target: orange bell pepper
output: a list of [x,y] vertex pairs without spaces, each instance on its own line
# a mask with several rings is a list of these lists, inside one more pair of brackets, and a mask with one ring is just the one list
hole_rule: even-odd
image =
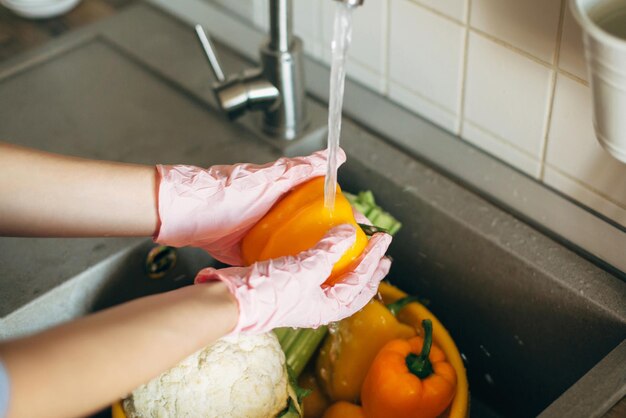
[[327,409],[322,418],[365,418],[366,416],[360,406],[348,402],[342,401],[334,403],[331,407]]
[[335,199],[335,205],[332,211],[324,207],[324,177],[317,177],[292,189],[285,197],[275,204],[265,216],[249,231],[242,241],[241,250],[244,262],[248,265],[255,262],[290,255],[295,255],[314,246],[324,235],[332,227],[342,224],[350,224],[356,227],[356,241],[336,264],[326,284],[330,285],[334,284],[334,280],[350,269],[352,263],[362,252],[367,244],[367,238],[365,234],[357,224],[353,214],[351,205],[343,195],[338,184]]
[[436,418],[448,407],[454,397],[456,386],[456,373],[453,367],[448,363],[442,350],[432,344],[432,324],[429,319],[422,322],[424,329],[424,337],[414,337],[407,340],[399,339],[391,341],[381,349],[369,370],[362,387],[361,400],[366,417],[373,418],[402,417],[407,418]]
[[[456,372],[457,380],[456,392],[449,411],[448,418],[467,418],[469,415],[469,388],[466,371],[459,350],[451,336],[444,326],[433,313],[420,303],[415,302],[407,305],[397,313],[397,317],[401,322],[418,327],[421,322],[425,319],[429,319],[432,323],[433,327],[433,340],[435,344],[443,350],[449,363],[453,366]],[[397,301],[407,296],[407,294],[398,288],[386,282],[382,282],[379,286],[379,293],[382,297],[384,303],[389,304]]]
[[372,300],[360,311],[351,316],[340,321],[334,333],[330,333],[326,338],[319,352],[316,362],[316,376],[321,387],[332,401],[341,401],[356,402],[359,398],[363,382],[369,368],[380,349],[389,341],[400,338],[406,339],[416,335],[416,331],[413,327],[399,322],[395,317],[395,313],[378,300]]

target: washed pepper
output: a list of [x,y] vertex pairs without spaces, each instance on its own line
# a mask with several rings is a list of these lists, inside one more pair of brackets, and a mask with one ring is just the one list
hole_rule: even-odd
[[360,406],[348,402],[342,401],[334,403],[331,407],[327,409],[322,418],[365,418],[363,410]]
[[[466,371],[459,351],[454,341],[448,331],[433,313],[423,305],[416,302],[407,305],[397,313],[397,318],[403,323],[411,325],[419,329],[423,319],[428,319],[432,322],[433,328],[433,340],[436,345],[443,350],[449,363],[452,365],[456,372],[457,382],[455,394],[449,410],[448,418],[467,418],[469,410],[469,389]],[[404,299],[407,295],[406,293],[394,286],[386,282],[382,282],[379,286],[379,293],[382,297],[383,301],[388,304]]]
[[[358,401],[364,379],[369,368],[377,353],[388,341],[399,338],[408,338],[413,336],[417,333],[413,327],[400,323],[386,306],[378,300],[372,300],[363,309],[352,316],[341,321],[336,325],[336,329],[327,336],[320,350],[316,363],[316,375],[322,388],[332,401],[342,401],[354,402]],[[414,299],[407,298],[395,305],[398,308]]]
[[340,224],[352,224],[356,229],[356,241],[352,246],[335,265],[331,274],[326,284],[332,285],[336,279],[349,269],[352,263],[362,252],[367,244],[367,238],[364,232],[358,227],[350,204],[341,192],[338,184],[336,193],[334,209],[332,211],[324,207],[324,177],[318,177],[296,187],[277,203],[270,210],[247,234],[242,241],[241,250],[243,259],[246,264],[251,264],[258,261],[289,255],[294,255],[312,247],[320,240],[329,229]]
[[436,418],[449,406],[455,394],[456,382],[456,371],[447,361],[444,352],[432,343],[432,322],[427,319],[422,322],[425,337],[415,337],[408,339],[398,339],[388,342],[377,355],[368,372],[362,387],[361,400],[365,414],[369,418],[401,417],[406,418]]

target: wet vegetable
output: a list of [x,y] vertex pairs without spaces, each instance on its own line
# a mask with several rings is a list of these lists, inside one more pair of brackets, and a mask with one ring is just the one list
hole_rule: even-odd
[[363,191],[355,195],[345,192],[343,193],[353,207],[368,218],[370,222],[378,228],[383,230],[393,235],[398,232],[402,225],[402,224],[391,215],[376,204],[373,193],[370,191]]
[[241,249],[245,264],[251,264],[258,261],[289,255],[293,255],[312,247],[323,237],[326,232],[334,226],[347,223],[356,226],[356,241],[353,245],[336,264],[326,284],[330,285],[334,284],[334,280],[349,269],[351,264],[361,253],[367,244],[367,238],[364,232],[357,225],[349,202],[342,194],[338,184],[335,200],[335,208],[331,211],[324,207],[324,177],[319,177],[300,185],[292,190],[269,211],[248,233],[243,239]]
[[286,358],[286,364],[293,372],[296,377],[298,377],[315,353],[320,344],[326,335],[327,330],[327,326],[322,326],[316,329],[298,328],[278,328],[273,331],[278,338]]
[[[321,387],[331,400],[336,401],[342,400],[352,402],[358,401],[362,385],[369,368],[380,349],[389,341],[398,338],[407,338],[415,336],[416,332],[413,327],[400,323],[389,309],[379,301],[373,299],[363,309],[352,316],[341,321],[337,324],[335,332],[329,334],[322,346],[316,362],[316,374]],[[408,298],[399,304],[410,302],[414,298]]]
[[321,418],[326,410],[329,406],[330,402],[319,386],[313,372],[310,370],[306,370],[300,377],[298,382],[301,387],[310,391],[310,394],[303,399],[303,404],[304,418]]
[[333,404],[324,414],[322,418],[366,418],[362,408],[359,406],[345,401],[341,401]]
[[[432,322],[433,330],[433,341],[445,353],[449,363],[453,366],[456,372],[457,382],[455,394],[451,405],[447,414],[448,418],[466,418],[468,414],[469,398],[468,382],[466,373],[460,353],[454,341],[444,326],[431,311],[417,301],[409,304],[398,312],[397,318],[403,323],[419,327],[421,323],[424,319],[428,319]],[[382,282],[379,287],[379,293],[382,297],[385,304],[390,304],[407,296],[405,292],[386,282]]]
[[415,337],[408,339],[398,339],[388,342],[378,354],[368,372],[363,385],[361,397],[364,413],[369,418],[386,418],[391,416],[410,418],[436,418],[446,409],[454,397],[456,385],[456,372],[441,349],[432,343],[432,322],[427,319],[422,321],[425,337]]

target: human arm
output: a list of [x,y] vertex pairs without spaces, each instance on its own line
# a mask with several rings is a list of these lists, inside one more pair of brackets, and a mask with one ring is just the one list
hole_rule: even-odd
[[207,285],[190,286],[169,292],[139,299],[95,314],[26,338],[0,343],[0,355],[10,376],[11,390],[8,418],[19,417],[62,417],[83,416],[110,404],[199,349],[231,331],[238,321],[237,304],[226,287],[221,282]]
[[46,236],[69,237],[104,236],[152,236],[158,227],[158,217],[156,200],[157,174],[154,166],[121,163],[91,160],[49,153],[0,142],[0,236]]
[[[151,166],[84,159],[43,152],[0,142],[0,236],[49,236],[72,237],[99,236],[155,236],[158,242],[173,246],[194,246],[202,248],[221,261],[231,264],[240,264],[239,242],[250,228],[288,191],[302,182],[324,174],[327,161],[325,152],[318,152],[306,157],[284,158],[262,165],[250,164],[220,165],[204,168],[189,165]],[[345,162],[345,154],[340,150],[338,157],[338,164]]]
[[34,418],[59,417],[83,415],[109,404],[207,344],[229,332],[260,333],[287,326],[315,327],[345,318],[360,309],[374,296],[379,283],[388,271],[390,262],[383,256],[392,238],[385,234],[376,234],[351,272],[345,274],[342,281],[329,289],[320,287],[331,272],[333,265],[355,241],[354,227],[343,225],[334,228],[314,247],[297,255],[259,262],[247,267],[237,267],[218,270],[211,268],[201,271],[196,279],[198,285],[140,299],[34,336],[0,344],[0,355],[9,371],[12,396],[9,406],[9,418],[26,416]]

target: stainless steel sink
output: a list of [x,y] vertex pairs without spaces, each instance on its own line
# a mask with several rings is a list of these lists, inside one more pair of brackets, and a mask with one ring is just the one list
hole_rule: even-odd
[[[389,250],[395,260],[390,281],[431,301],[430,308],[444,321],[466,358],[472,396],[472,417],[513,416],[575,417],[601,416],[626,394],[626,283],[507,213],[430,167],[347,119],[341,142],[350,159],[338,175],[345,191],[372,189],[379,202],[405,224]],[[247,129],[255,123],[252,118],[233,125],[214,110],[205,64],[189,26],[150,6],[139,5],[112,19],[63,38],[0,67],[0,137],[29,146],[88,157],[147,163],[186,163],[204,165],[241,161],[268,162],[283,152],[296,153],[320,146],[323,133],[313,131],[304,141],[288,148],[272,145]],[[5,239],[0,239],[0,318],[0,337],[6,338],[27,333],[130,299],[190,284],[197,270],[215,262],[200,250],[180,249],[178,266],[159,281],[147,277],[143,269],[145,256],[153,244],[141,239]],[[229,72],[250,65],[223,47],[219,52]],[[311,99],[309,103],[313,118],[324,120],[324,106]]]

